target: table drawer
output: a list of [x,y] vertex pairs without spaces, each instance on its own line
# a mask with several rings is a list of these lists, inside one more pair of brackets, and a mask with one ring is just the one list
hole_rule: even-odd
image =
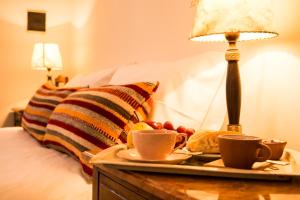
[[144,198],[137,193],[134,192],[130,190],[126,187],[122,185],[117,183],[106,176],[102,174],[100,174],[99,181],[99,200],[119,200],[130,199],[141,200],[145,200],[145,198]]

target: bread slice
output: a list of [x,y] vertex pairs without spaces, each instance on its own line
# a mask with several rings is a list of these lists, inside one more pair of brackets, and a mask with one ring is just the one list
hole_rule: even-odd
[[191,136],[187,142],[187,147],[189,151],[194,152],[213,153],[220,153],[219,148],[218,137],[219,135],[232,134],[239,134],[238,132],[228,131],[214,131],[204,130],[201,130],[197,131]]

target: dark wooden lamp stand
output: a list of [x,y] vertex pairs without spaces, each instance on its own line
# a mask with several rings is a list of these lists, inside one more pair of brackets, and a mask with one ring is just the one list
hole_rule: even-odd
[[239,33],[237,32],[231,32],[229,33],[225,33],[225,36],[229,44],[229,48],[226,51],[225,57],[228,62],[227,74],[226,83],[226,95],[227,107],[229,123],[227,127],[227,130],[232,131],[236,131],[241,133],[242,131],[241,125],[239,123],[240,116],[241,98],[241,89],[240,76],[239,72],[238,63],[240,56],[239,50],[237,49],[236,44],[237,41],[239,37]]

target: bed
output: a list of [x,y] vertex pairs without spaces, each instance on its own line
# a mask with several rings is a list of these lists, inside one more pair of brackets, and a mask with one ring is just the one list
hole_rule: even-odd
[[[71,79],[65,87],[86,87],[97,88],[103,85],[118,85],[134,83],[142,81],[159,81],[159,85],[158,89],[153,97],[153,109],[149,117],[153,120],[163,122],[169,120],[176,126],[182,125],[198,129],[207,129],[218,130],[224,128],[224,122],[226,123],[225,79],[226,69],[226,62],[222,60],[215,60],[219,57],[217,52],[208,52],[200,56],[189,58],[167,63],[150,62],[110,68],[86,75],[78,75]],[[0,128],[0,145],[2,149],[0,156],[0,196],[1,200],[8,199],[46,199],[92,199],[92,186],[82,171],[82,163],[80,163],[80,152],[78,153],[75,148],[72,156],[61,152],[54,149],[45,147],[21,127]],[[52,128],[58,130],[55,126],[54,119],[48,125],[52,123]],[[57,144],[57,140],[51,140],[50,144]],[[90,143],[87,141],[79,141],[83,144]],[[74,159],[73,155],[79,159]],[[49,138],[54,139],[53,135]]]
[[[44,146],[21,127],[8,127],[4,128],[0,128],[0,144],[1,148],[0,159],[0,200],[14,200],[23,199],[38,200],[42,199],[61,200],[88,200],[92,199],[92,186],[90,177],[83,173],[81,164],[74,157],[51,148],[48,148]],[[107,84],[116,68],[110,68],[99,72],[95,72],[85,75],[80,74],[71,79],[66,87],[75,87],[84,86],[97,87],[101,85]]]
[[[225,69],[216,70],[221,67],[210,59],[203,60],[202,57],[215,57],[214,52],[209,55],[204,55],[200,57],[169,63],[160,63],[150,62],[125,66],[113,67],[86,75],[80,74],[71,79],[65,88],[76,87],[83,87],[88,86],[92,88],[96,88],[104,85],[119,85],[133,83],[141,81],[159,81],[159,88],[157,92],[153,97],[154,108],[151,118],[154,120],[163,122],[169,120],[173,122],[175,126],[182,125],[189,127],[215,129],[220,129],[223,123],[226,111],[222,100]],[[30,135],[22,127],[0,128],[0,145],[2,149],[0,156],[0,195],[1,199],[23,199],[25,195],[27,199],[91,199],[92,195],[92,186],[82,171],[81,163],[70,155],[62,153],[54,149],[46,147],[40,143],[40,135]],[[195,94],[194,90],[203,90],[199,95]],[[80,162],[80,157],[75,150],[75,154]],[[40,127],[34,125],[35,130]],[[32,119],[30,115],[26,118]],[[208,66],[217,66],[212,68]],[[182,68],[186,68],[183,72]],[[215,70],[216,73],[211,73]]]
[[0,128],[0,144],[1,148],[0,161],[0,196],[2,200],[11,199],[28,199],[32,200],[47,199],[59,200],[66,199],[85,199],[87,200],[92,198],[92,186],[82,177],[80,164],[70,156],[60,153],[55,150],[43,147],[20,127]]

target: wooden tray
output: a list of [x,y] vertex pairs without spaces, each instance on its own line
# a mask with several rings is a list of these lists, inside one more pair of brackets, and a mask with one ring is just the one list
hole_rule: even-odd
[[300,152],[292,150],[286,150],[283,155],[282,160],[289,162],[289,165],[281,165],[268,163],[264,162],[259,164],[255,164],[253,170],[228,168],[223,166],[221,160],[214,161],[209,163],[204,163],[202,162],[198,163],[194,161],[189,162],[189,161],[179,165],[165,164],[158,164],[146,163],[132,162],[118,158],[116,155],[117,152],[122,149],[126,149],[126,145],[117,145],[107,149],[94,156],[90,161],[91,163],[96,164],[102,164],[109,167],[114,168],[125,170],[139,171],[150,172],[193,175],[206,176],[237,178],[252,179],[273,180],[282,181],[289,180],[293,178],[300,178]]

